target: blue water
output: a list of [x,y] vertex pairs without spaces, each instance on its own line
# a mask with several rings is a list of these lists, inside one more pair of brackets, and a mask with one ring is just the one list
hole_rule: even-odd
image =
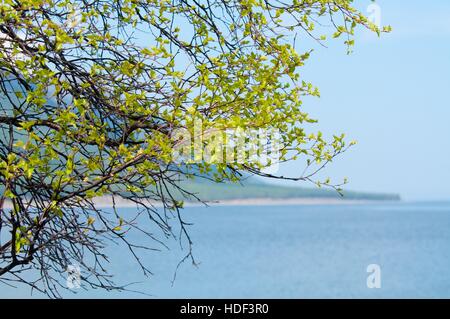
[[[315,206],[220,207],[188,207],[183,212],[185,219],[195,224],[189,228],[194,244],[194,254],[200,265],[194,268],[189,262],[182,265],[173,286],[171,282],[178,262],[183,255],[176,241],[169,241],[170,251],[143,253],[143,262],[153,270],[155,275],[145,278],[124,248],[111,247],[108,251],[112,255],[111,268],[117,283],[142,282],[129,287],[152,295],[156,298],[385,298],[425,298],[450,297],[450,203],[394,204]],[[135,293],[109,293],[97,290],[64,295],[68,297],[149,297]],[[367,268],[371,264],[378,264],[381,268],[381,289],[369,289],[366,284]],[[30,297],[29,289],[21,288],[12,289],[0,286],[0,297]]]

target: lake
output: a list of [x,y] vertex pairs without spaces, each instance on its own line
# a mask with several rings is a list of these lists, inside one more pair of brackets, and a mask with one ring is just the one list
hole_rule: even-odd
[[[111,268],[117,283],[142,282],[129,287],[149,294],[154,298],[402,298],[450,298],[450,203],[379,203],[377,204],[315,206],[241,206],[187,207],[183,212],[185,219],[195,224],[189,228],[194,244],[194,254],[200,265],[196,268],[188,262],[180,266],[173,286],[172,280],[176,266],[183,254],[175,240],[170,241],[170,251],[144,253],[143,261],[155,272],[153,276],[145,278],[124,248],[111,247],[107,250],[112,255]],[[149,296],[131,292],[121,293],[93,290],[64,295],[69,297],[128,298]],[[372,264],[380,265],[381,288],[368,289],[367,284],[367,267]],[[1,286],[0,297],[30,297],[29,289],[23,288],[13,289]]]

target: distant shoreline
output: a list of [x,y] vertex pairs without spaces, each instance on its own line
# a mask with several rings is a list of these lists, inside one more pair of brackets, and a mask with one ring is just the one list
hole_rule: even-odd
[[[372,203],[397,202],[393,200],[371,200],[357,199],[325,198],[308,198],[255,198],[235,199],[213,200],[206,200],[203,202],[198,202],[188,201],[184,202],[184,207],[215,206],[297,206],[330,205],[359,205]],[[95,205],[100,208],[107,208],[112,207],[112,198],[107,196],[105,197],[99,197],[94,199]],[[136,203],[122,198],[115,198],[116,207],[123,208],[131,208],[136,207]],[[162,207],[162,203],[160,202],[148,200],[147,203],[156,207]]]
[[[306,198],[256,198],[234,199],[214,200],[210,200],[202,202],[185,202],[183,207],[214,206],[300,206],[331,205],[357,205],[392,202],[400,202],[400,200],[379,200],[357,199],[323,198]],[[109,208],[113,206],[113,201],[111,197],[107,196],[92,199],[97,208]],[[125,199],[116,197],[114,200],[117,208],[132,208],[136,207],[136,203]],[[155,207],[163,207],[161,202],[147,200],[146,203]],[[9,201],[5,201],[3,209],[12,209],[14,205]]]
[[[208,206],[304,206],[327,205],[359,205],[372,203],[389,202],[394,202],[391,200],[350,200],[334,198],[288,198],[284,199],[278,198],[250,198],[246,199],[231,199],[207,202]],[[186,203],[185,207],[186,206],[197,206],[202,204],[200,203]]]

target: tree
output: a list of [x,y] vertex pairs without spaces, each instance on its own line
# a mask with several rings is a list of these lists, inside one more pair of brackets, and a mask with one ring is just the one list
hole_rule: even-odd
[[[189,249],[186,258],[194,261],[190,247],[191,241],[182,217],[182,198],[200,198],[183,190],[178,181],[198,176],[216,181],[239,181],[242,171],[268,177],[307,181],[339,188],[328,181],[313,180],[315,174],[349,146],[340,135],[328,142],[320,133],[307,134],[306,123],[315,123],[302,109],[302,97],[306,95],[319,96],[318,89],[300,78],[299,70],[311,53],[296,53],[293,44],[295,37],[309,36],[321,43],[327,40],[321,33],[331,33],[334,38],[345,37],[345,45],[352,47],[355,27],[362,26],[378,33],[383,32],[350,4],[351,0],[270,1],[266,0],[106,0],[7,0],[0,3],[0,87],[2,91],[0,113],[0,279],[5,283],[18,280],[53,297],[58,297],[64,273],[69,265],[76,263],[82,268],[84,285],[109,289],[125,289],[112,283],[105,266],[108,257],[101,252],[103,239],[123,241],[146,274],[150,272],[139,259],[140,244],[128,241],[127,232],[134,230],[159,242],[135,216],[124,216],[114,207],[112,215],[98,206],[96,199],[108,195],[113,200],[124,198],[135,203],[138,208],[136,215],[144,215],[168,237],[172,235],[172,222],[177,221],[182,230],[178,240],[188,242]],[[301,176],[284,177],[264,172],[264,167],[274,163],[257,161],[205,161],[202,157],[179,164],[173,155],[179,141],[172,136],[181,129],[195,135],[195,121],[201,121],[202,130],[236,128],[271,128],[281,132],[279,162],[297,158],[305,160],[306,170]],[[24,276],[32,268],[41,275],[31,280]],[[331,27],[315,29],[322,21],[331,21]],[[163,203],[162,210],[155,206],[154,201]],[[209,142],[201,140],[200,148]],[[248,137],[243,141],[252,144]]]

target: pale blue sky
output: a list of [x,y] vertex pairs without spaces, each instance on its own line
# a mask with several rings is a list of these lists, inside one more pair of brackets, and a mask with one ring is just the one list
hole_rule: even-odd
[[[385,0],[377,2],[381,8],[382,24],[390,24],[394,29],[391,35],[384,35],[380,39],[365,32],[358,33],[354,54],[347,56],[344,48],[336,42],[325,49],[315,45],[315,52],[304,68],[304,78],[312,82],[320,88],[322,99],[308,100],[305,106],[312,116],[320,120],[319,127],[325,132],[333,133],[344,132],[352,139],[356,139],[360,143],[343,156],[328,169],[327,175],[337,179],[346,176],[350,179],[349,188],[364,191],[398,192],[406,200],[450,200],[450,7],[450,0],[419,1]],[[293,162],[282,168],[282,173],[292,173],[299,165]]]

